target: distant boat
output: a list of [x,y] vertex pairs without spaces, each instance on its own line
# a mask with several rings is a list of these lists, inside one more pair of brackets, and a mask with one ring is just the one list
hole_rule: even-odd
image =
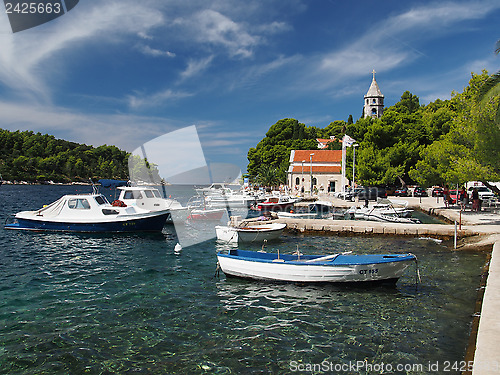
[[260,252],[232,249],[227,252],[219,252],[217,255],[219,266],[227,276],[231,276],[261,280],[291,282],[364,282],[384,281],[396,282],[412,262],[416,261],[416,257],[412,254],[387,254],[377,255],[373,254],[363,255],[344,254],[318,255],[286,254]]
[[315,213],[307,212],[277,212],[278,217],[281,218],[286,218],[305,219],[313,219],[319,216]]
[[298,200],[289,196],[285,196],[281,195],[282,196],[276,196],[270,197],[265,201],[257,204],[257,209],[261,211],[274,211],[276,212],[281,211],[285,211],[289,210],[293,207],[294,203],[298,201]]
[[190,213],[187,218],[189,220],[200,220],[217,221],[221,220],[223,216],[226,212],[226,210],[221,208],[191,208]]
[[215,226],[217,239],[228,242],[262,242],[266,240],[273,240],[280,237],[286,227],[286,224],[280,223],[271,223],[267,224],[240,227],[226,226]]
[[366,207],[358,207],[354,206],[347,210],[345,214],[348,218],[355,219],[384,222],[403,223],[422,223],[416,218],[411,217],[413,210],[406,209],[408,202],[405,202],[399,207],[395,205],[390,200],[382,200],[372,206]]
[[161,231],[165,223],[168,214],[168,210],[159,210],[155,211],[147,210],[138,207],[111,205],[103,195],[95,193],[93,194],[65,195],[53,203],[35,211],[23,211],[16,214],[13,223],[5,224],[5,229],[11,229],[41,231],[91,232],[125,232],[148,231]]

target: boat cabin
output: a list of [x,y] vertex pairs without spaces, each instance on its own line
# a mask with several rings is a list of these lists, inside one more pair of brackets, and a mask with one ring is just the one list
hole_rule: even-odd
[[166,209],[166,200],[163,199],[158,189],[149,187],[119,187],[120,193],[118,200],[123,202],[128,206],[136,206],[148,210],[156,211],[159,210]]

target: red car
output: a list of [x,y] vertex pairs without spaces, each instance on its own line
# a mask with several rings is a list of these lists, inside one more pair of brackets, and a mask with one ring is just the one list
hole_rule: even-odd
[[456,189],[452,189],[454,190],[449,190],[449,203],[453,205],[457,203],[458,199],[458,193]]

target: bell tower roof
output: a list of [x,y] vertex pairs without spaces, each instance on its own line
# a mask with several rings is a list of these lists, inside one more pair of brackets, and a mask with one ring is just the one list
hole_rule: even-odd
[[373,74],[373,78],[369,89],[366,95],[365,94],[365,98],[370,97],[382,97],[383,99],[384,95],[381,92],[379,87],[376,81],[375,76],[375,70],[373,70],[372,73]]

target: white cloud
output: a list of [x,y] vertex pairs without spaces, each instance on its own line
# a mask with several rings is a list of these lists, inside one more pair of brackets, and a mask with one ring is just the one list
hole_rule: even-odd
[[133,109],[139,109],[155,107],[159,106],[163,104],[168,101],[171,101],[192,96],[195,94],[182,91],[175,91],[170,89],[166,89],[152,94],[142,94],[138,93],[135,95],[131,95],[127,96],[128,105]]
[[79,6],[63,17],[33,29],[14,34],[9,29],[6,16],[1,18],[0,35],[2,47],[0,51],[0,82],[18,92],[28,93],[47,98],[50,93],[46,81],[56,73],[56,68],[61,68],[61,63],[56,67],[49,62],[62,51],[76,49],[83,42],[118,40],[125,35],[139,34],[143,35],[150,29],[161,24],[163,19],[161,13],[134,1],[122,0],[109,1],[90,4],[82,1]]
[[199,74],[201,72],[207,69],[211,63],[214,57],[213,55],[212,55],[200,60],[192,60],[188,61],[188,64],[186,69],[181,73],[181,77],[183,80]]
[[177,18],[174,22],[175,25],[181,25],[186,31],[190,30],[191,36],[195,40],[200,43],[208,43],[211,45],[225,48],[231,57],[249,57],[253,54],[252,49],[260,43],[261,38],[257,35],[251,35],[244,25],[236,22],[224,15],[211,9],[205,9],[192,15],[188,15],[184,17]]
[[81,143],[97,146],[105,144],[114,145],[122,149],[130,151],[147,141],[167,132],[189,125],[181,122],[169,119],[149,116],[140,116],[124,114],[101,114],[73,111],[66,108],[42,105],[35,105],[31,103],[13,103],[0,101],[0,113],[2,113],[2,128],[13,131],[18,130],[31,130],[37,132],[52,134],[59,138]]
[[424,55],[417,47],[424,41],[432,40],[443,34],[459,32],[458,23],[468,20],[480,19],[500,7],[500,2],[487,0],[480,2],[459,2],[433,3],[415,7],[401,14],[390,16],[371,27],[358,39],[350,42],[345,48],[337,50],[321,55],[313,56],[303,70],[313,72],[305,76],[302,85],[315,90],[335,87],[341,82],[362,76],[367,76],[372,69],[381,72],[387,71],[411,64]]
[[146,45],[139,44],[137,47],[140,51],[146,55],[152,56],[155,57],[175,57],[176,55],[175,53],[168,51],[164,51],[157,49],[151,48],[150,46]]

